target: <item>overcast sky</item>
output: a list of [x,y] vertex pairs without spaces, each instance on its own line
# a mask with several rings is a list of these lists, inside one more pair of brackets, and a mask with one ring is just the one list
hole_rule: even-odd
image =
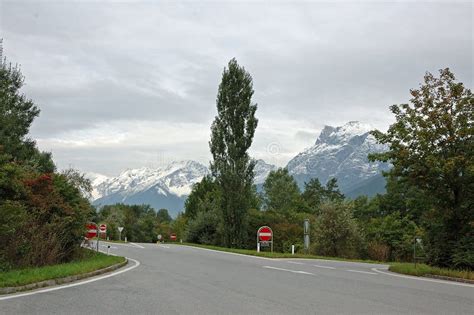
[[433,72],[449,66],[466,86],[473,87],[473,2],[338,2],[239,2],[205,1],[201,2],[151,1],[8,1],[0,0],[0,35],[4,40],[4,53],[10,62],[19,63],[26,78],[24,92],[41,107],[41,115],[34,123],[31,132],[42,150],[52,151],[59,168],[71,166],[81,170],[114,175],[127,168],[160,166],[174,160],[193,159],[208,164],[210,125],[216,113],[215,99],[222,72],[228,61],[234,56],[253,76],[259,123],[251,152],[252,156],[283,167],[294,155],[313,144],[323,125],[339,126],[351,120],[363,121],[384,130],[394,121],[387,106],[408,101],[410,88],[416,88],[427,71]]

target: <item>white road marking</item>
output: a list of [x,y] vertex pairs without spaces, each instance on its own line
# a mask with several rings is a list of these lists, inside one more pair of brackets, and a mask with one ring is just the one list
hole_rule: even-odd
[[0,296],[0,300],[6,300],[21,297],[44,293],[64,289],[77,286],[82,285],[100,280],[115,276],[128,271],[134,269],[140,265],[139,261],[131,258],[127,258],[135,263],[134,265],[118,271],[108,274],[81,281],[68,284],[51,287],[49,288],[41,289],[29,292],[13,294],[12,295]]
[[377,273],[365,271],[355,270],[346,270],[346,271],[358,273],[368,274],[377,275]]
[[329,269],[335,269],[337,268],[329,266],[317,265],[312,265],[315,267]]
[[200,247],[185,245],[178,245],[180,246],[184,246],[188,248],[200,250],[209,251],[218,253],[223,254],[233,255],[246,257],[251,258],[267,260],[276,261],[280,261],[279,259],[263,257],[259,256],[249,255],[237,253],[229,252],[222,251],[204,248]]
[[132,242],[130,242],[130,244],[142,249],[146,248],[142,246]]
[[159,246],[158,244],[158,247],[162,247],[168,249],[170,249],[170,247],[165,245],[160,244]]
[[287,263],[289,263],[299,265],[306,265],[303,263],[299,262],[287,261]]
[[397,274],[390,272],[386,272],[379,270],[375,268],[370,269],[379,273],[391,276],[410,279],[415,280],[431,282],[443,284],[454,285],[467,287],[474,288],[474,285],[472,284],[458,282],[445,280],[440,280],[421,277],[411,276],[407,275]]
[[288,272],[301,274],[314,275],[313,273],[302,271],[292,270],[288,269],[280,268],[269,266],[263,266],[263,268],[277,270],[284,271]]

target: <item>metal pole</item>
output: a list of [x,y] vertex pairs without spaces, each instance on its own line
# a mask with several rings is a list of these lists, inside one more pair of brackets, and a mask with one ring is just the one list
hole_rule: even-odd
[[416,237],[414,240],[414,253],[413,255],[414,259],[415,269],[417,268],[416,255]]
[[97,252],[99,252],[99,240],[100,236],[99,232],[99,228],[98,224],[96,224],[97,232],[97,242],[96,240],[97,244]]

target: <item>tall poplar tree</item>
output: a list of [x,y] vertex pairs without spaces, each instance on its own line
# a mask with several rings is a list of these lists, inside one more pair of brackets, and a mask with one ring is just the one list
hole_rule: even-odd
[[220,202],[224,225],[224,242],[226,246],[239,247],[243,245],[245,237],[247,212],[252,195],[255,161],[250,158],[248,151],[252,143],[258,121],[255,115],[257,105],[252,103],[252,97],[254,92],[252,78],[244,68],[239,66],[236,60],[232,59],[228,64],[228,68],[224,69],[222,80],[219,86],[216,104],[218,113],[211,127],[211,140],[209,144],[213,158],[211,169],[221,190],[222,196]]

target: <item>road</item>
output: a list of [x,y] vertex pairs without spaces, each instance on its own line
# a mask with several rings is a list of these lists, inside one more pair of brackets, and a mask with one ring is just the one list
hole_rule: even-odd
[[0,314],[6,314],[474,314],[474,285],[464,284],[431,279],[421,280],[387,273],[385,265],[319,260],[276,260],[219,252],[178,245],[134,244],[111,244],[113,253],[135,259],[121,273],[78,285],[65,287],[54,287],[53,291],[39,291],[27,293],[28,295],[4,298],[0,296]]

